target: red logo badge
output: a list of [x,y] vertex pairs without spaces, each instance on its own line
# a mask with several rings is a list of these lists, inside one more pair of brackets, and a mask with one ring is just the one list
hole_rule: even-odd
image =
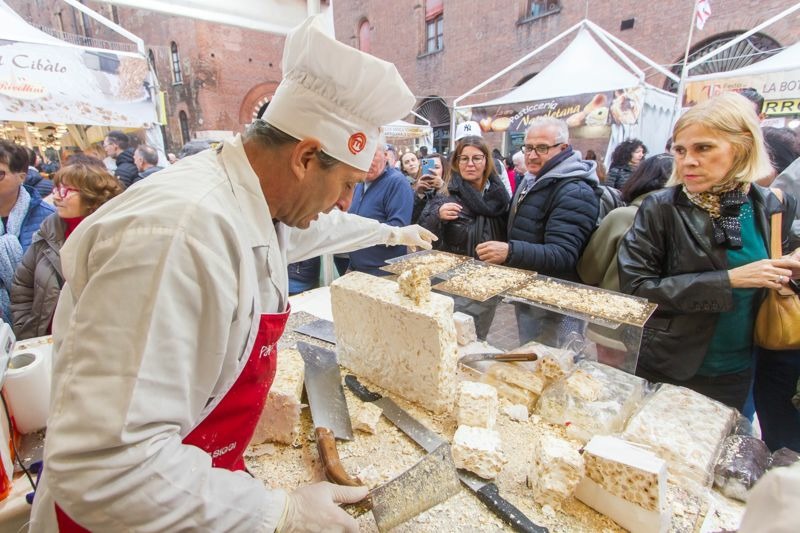
[[351,135],[348,141],[348,147],[349,151],[353,154],[357,154],[363,150],[366,144],[366,138],[365,134],[361,132],[358,132]]

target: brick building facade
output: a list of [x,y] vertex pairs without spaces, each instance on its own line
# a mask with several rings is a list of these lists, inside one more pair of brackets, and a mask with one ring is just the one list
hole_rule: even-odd
[[[664,0],[648,3],[637,0],[337,0],[333,6],[337,39],[394,63],[418,98],[416,110],[436,124],[436,142],[440,148],[447,145],[450,111],[452,100],[503,68],[567,30],[586,17],[663,66],[682,62],[692,12],[693,0]],[[240,131],[270,99],[281,78],[282,37],[246,29],[86,0],[85,4],[143,39],[166,97],[168,123],[164,133],[169,150],[177,150],[187,138],[195,138],[199,132]],[[712,14],[703,31],[695,31],[691,50],[696,51],[742,33],[792,5],[794,0],[714,0]],[[120,42],[121,37],[91,20],[60,0],[6,0],[22,17],[40,27],[94,39]],[[497,96],[522,83],[546,66],[570,41],[566,39],[483,89],[476,96],[485,99]],[[800,15],[795,14],[765,29],[731,54],[751,53],[795,43]],[[659,87],[665,86],[665,76],[646,68],[648,82]],[[733,65],[724,61],[712,68],[728,69]]]
[[[367,47],[369,52],[396,64],[403,77],[418,97],[418,110],[435,124],[445,124],[436,131],[439,145],[446,144],[448,109],[456,98],[507,66],[554,38],[586,17],[661,65],[673,65],[683,60],[694,2],[690,0],[661,0],[655,3],[636,0],[490,0],[351,0],[334,2],[334,18],[337,39],[356,47]],[[711,16],[702,31],[695,30],[690,49],[696,51],[742,33],[793,5],[795,0],[713,0]],[[539,71],[564,49],[571,36],[479,91],[480,102],[501,95]],[[796,42],[800,14],[796,13],[770,26],[750,40],[756,48],[784,47]],[[649,83],[664,88],[666,77],[652,70],[644,69]],[[733,51],[731,55],[755,52],[747,43]],[[731,64],[723,61],[711,67],[729,71]]]

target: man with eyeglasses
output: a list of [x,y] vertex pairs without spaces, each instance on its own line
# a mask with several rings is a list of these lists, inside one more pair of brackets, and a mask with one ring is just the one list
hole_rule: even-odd
[[289,315],[287,262],[377,244],[429,247],[433,235],[419,227],[393,227],[346,213],[356,183],[363,179],[376,149],[380,126],[408,115],[416,100],[393,65],[344,45],[327,34],[319,17],[311,17],[286,37],[282,66],[284,77],[264,115],[239,135],[156,173],[104,205],[75,229],[60,252],[65,283],[53,321],[54,345],[50,411],[44,455],[44,469],[33,500],[31,531],[217,531],[221,532],[288,531],[358,531],[358,523],[338,505],[364,499],[368,488],[318,483],[282,490],[290,480],[276,479],[266,483],[247,474],[244,459],[276,371],[277,345]]
[[[596,174],[596,162],[583,160],[581,154],[570,147],[568,126],[565,121],[550,117],[536,117],[527,130],[523,150],[527,172],[512,201],[508,225],[508,242],[488,241],[477,246],[479,259],[492,263],[527,269],[546,275],[572,281],[579,281],[576,269],[578,260],[596,225],[600,204],[593,188],[600,184]],[[530,340],[536,328],[518,315],[521,340]],[[527,312],[518,307],[518,314]]]

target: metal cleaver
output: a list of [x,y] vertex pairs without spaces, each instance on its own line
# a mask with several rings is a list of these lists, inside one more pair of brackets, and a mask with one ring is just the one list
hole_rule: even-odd
[[353,440],[353,433],[348,410],[341,383],[340,369],[334,352],[301,341],[296,344],[305,364],[305,372],[304,383],[315,429],[317,448],[325,470],[326,477],[332,482],[344,485],[361,485],[358,481],[352,478],[344,471],[339,460],[335,439]]
[[[383,414],[402,431],[424,449],[430,452],[446,441],[440,436],[423,425],[400,407],[391,399],[370,391],[358,381],[355,375],[347,375],[344,382],[350,390],[363,401],[373,403],[383,409]],[[457,469],[458,477],[463,484],[476,494],[479,500],[485,504],[492,512],[517,531],[524,533],[549,533],[548,529],[534,523],[512,504],[501,496],[496,485],[462,469]]]
[[323,319],[319,319],[314,321],[297,327],[294,331],[332,344],[336,344],[336,340],[333,322]]

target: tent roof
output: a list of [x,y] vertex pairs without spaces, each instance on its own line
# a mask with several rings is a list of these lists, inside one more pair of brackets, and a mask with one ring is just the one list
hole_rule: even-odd
[[219,23],[233,25],[278,34],[286,34],[319,8],[319,12],[325,14],[326,21],[332,31],[333,23],[331,1],[325,2],[318,0],[242,0],[223,2],[216,0],[99,0],[101,2],[155,11]]
[[19,42],[42,44],[61,46],[70,46],[70,44],[54,37],[33,27],[5,3],[4,1],[0,0],[0,16],[2,16],[3,23],[0,27],[0,39]]
[[637,86],[640,82],[639,78],[619,63],[599,45],[583,26],[574,39],[560,55],[529,81],[498,98],[485,102],[464,107],[488,106],[541,100],[549,98],[606,91]]
[[692,76],[687,78],[687,82],[732,78],[762,74],[772,72],[800,69],[800,41],[778,53],[766,59],[735,70],[720,72],[698,76]]

